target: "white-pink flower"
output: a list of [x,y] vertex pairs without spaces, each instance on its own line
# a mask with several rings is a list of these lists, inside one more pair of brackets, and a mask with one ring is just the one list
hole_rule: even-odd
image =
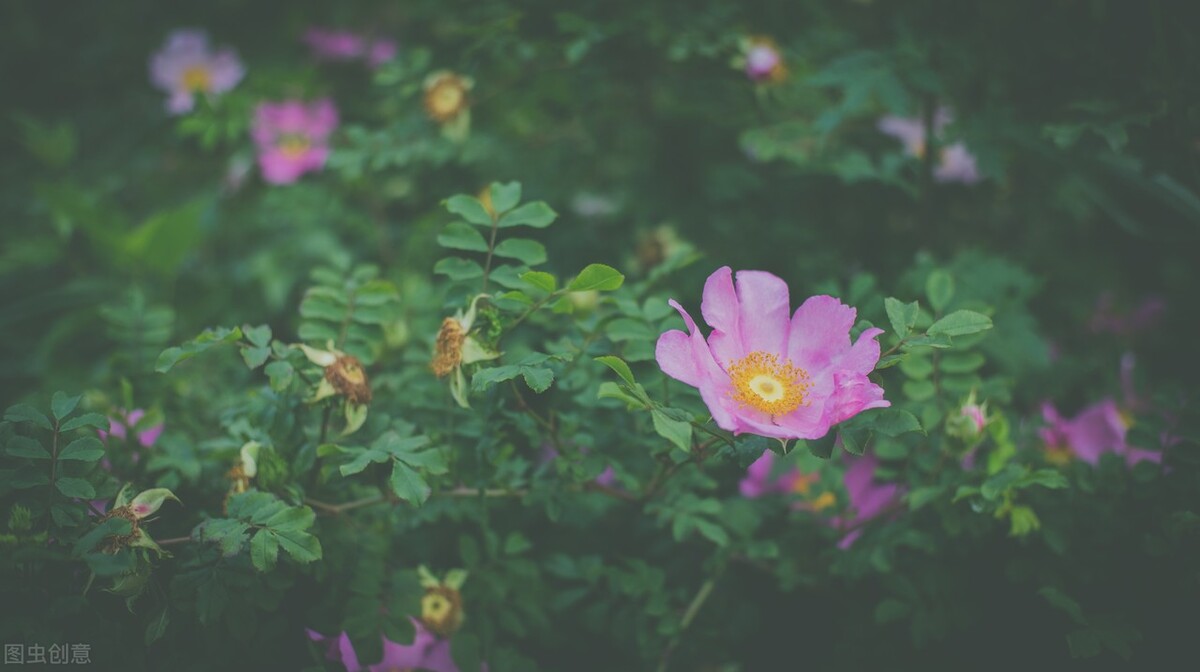
[[172,32],[161,50],[154,54],[150,61],[150,74],[153,84],[168,93],[166,108],[173,114],[183,114],[194,108],[196,94],[212,96],[220,95],[234,88],[245,75],[245,70],[235,51],[226,47],[215,49],[210,47],[206,33],[199,30],[187,29]]
[[322,169],[330,153],[328,139],[338,125],[338,112],[331,99],[326,98],[308,103],[296,100],[260,104],[255,112],[252,136],[258,148],[258,162],[264,179],[271,184],[288,184],[294,182],[305,173]]

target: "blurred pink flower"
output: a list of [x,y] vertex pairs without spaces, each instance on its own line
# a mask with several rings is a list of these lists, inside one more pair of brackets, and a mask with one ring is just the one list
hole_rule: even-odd
[[[973,156],[962,142],[958,142],[939,147],[940,151],[939,160],[933,171],[934,180],[941,183],[953,183],[974,184],[982,179]],[[888,115],[879,119],[877,126],[878,130],[901,141],[907,153],[919,159],[924,157],[927,149],[924,121],[920,118],[907,118]],[[934,116],[933,125],[934,135],[940,137],[943,128],[952,121],[952,116],[948,108],[938,108]]]
[[872,455],[863,455],[858,457],[848,457],[851,463],[844,473],[843,482],[849,498],[849,513],[834,520],[836,527],[848,531],[838,543],[838,548],[844,550],[853,545],[863,532],[862,525],[886,513],[899,502],[904,490],[901,485],[894,483],[877,483],[874,477],[880,462]]
[[169,94],[166,105],[169,112],[176,114],[186,113],[194,107],[196,94],[218,95],[233,89],[244,76],[245,70],[235,51],[229,48],[211,49],[205,32],[198,30],[179,30],[171,33],[162,49],[152,56],[150,62],[150,74],[152,83]]
[[1136,306],[1123,310],[1118,310],[1113,294],[1106,292],[1099,296],[1089,324],[1090,330],[1095,333],[1110,333],[1120,336],[1129,336],[1155,328],[1161,321],[1167,306],[1166,301],[1161,297],[1152,295],[1144,297]]
[[397,52],[396,41],[388,39],[375,39],[349,31],[318,27],[310,27],[302,38],[318,59],[336,61],[349,61],[361,59],[370,67],[374,68],[393,59]]
[[674,299],[669,302],[682,316],[689,332],[671,330],[661,335],[655,348],[658,365],[669,376],[697,388],[718,426],[736,434],[747,432],[782,439],[817,439],[828,433],[830,427],[867,409],[889,406],[882,389],[867,378],[881,355],[876,337],[884,331],[876,328],[866,329],[853,344],[848,334],[856,319],[856,310],[829,296],[814,296],[805,301],[790,317],[788,287],[780,278],[763,271],[739,271],[735,288],[732,269],[724,267],[711,274],[705,285],[701,310],[706,322],[714,329],[706,340],[689,314]]
[[288,184],[294,182],[305,173],[322,169],[329,155],[328,139],[338,124],[338,113],[332,101],[327,98],[308,103],[296,99],[275,103],[261,103],[256,110],[251,134],[258,148],[258,162],[264,179],[271,184]]
[[419,620],[410,617],[416,633],[412,645],[397,644],[383,637],[383,657],[378,663],[362,666],[348,636],[344,631],[336,636],[328,637],[310,629],[305,630],[310,640],[324,646],[326,659],[343,665],[348,672],[390,672],[396,670],[422,670],[430,672],[458,672],[458,668],[453,662],[450,651],[450,640],[440,638],[428,630]]
[[[118,417],[109,417],[109,431],[96,430],[102,441],[107,441],[110,435],[122,440],[126,439],[129,431],[137,426],[146,413],[143,409],[135,409],[129,412],[118,411]],[[156,442],[163,431],[164,427],[163,422],[146,428],[137,433],[137,441],[143,448],[149,448]]]

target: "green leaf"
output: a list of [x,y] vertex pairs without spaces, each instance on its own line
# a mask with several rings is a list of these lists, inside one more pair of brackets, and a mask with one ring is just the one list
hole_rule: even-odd
[[285,390],[290,384],[294,376],[295,370],[290,363],[282,361],[275,361],[267,365],[264,370],[270,380],[270,384],[273,390],[278,391]]
[[950,352],[942,356],[939,362],[939,368],[944,372],[948,374],[954,374],[971,373],[983,366],[987,359],[981,353],[975,352]]
[[241,347],[241,355],[248,368],[252,370],[264,364],[269,357],[271,352],[269,347],[264,346],[260,347]]
[[18,404],[8,408],[5,412],[4,419],[13,422],[31,422],[45,429],[53,429],[53,426],[48,418],[34,407],[27,404]]
[[387,461],[390,457],[387,453],[377,449],[368,449],[358,448],[353,450],[358,451],[355,457],[349,462],[340,466],[338,471],[344,476],[349,476],[362,472],[370,463],[378,463]]
[[871,433],[868,429],[847,427],[840,430],[838,436],[841,441],[842,447],[847,452],[854,455],[863,455],[872,437]]
[[496,212],[502,214],[512,209],[520,202],[522,191],[522,187],[520,182],[513,181],[506,183],[492,182],[489,188],[489,193],[492,209]]
[[452,659],[458,669],[467,672],[476,672],[480,670],[482,665],[481,649],[478,637],[468,632],[459,632],[450,641]]
[[955,291],[954,278],[946,271],[938,269],[930,273],[926,281],[926,294],[934,311],[941,312],[952,301]]
[[672,418],[661,410],[655,408],[652,412],[652,420],[655,432],[683,451],[691,452],[692,427],[689,422]]
[[610,355],[595,357],[595,360],[607,366],[619,375],[628,385],[632,386],[636,385],[636,381],[628,364],[618,357]]
[[919,302],[904,303],[892,297],[884,299],[886,312],[895,334],[902,339],[908,336],[919,315]]
[[6,448],[7,454],[14,457],[34,459],[52,459],[51,454],[36,440],[28,437],[20,436],[14,436],[9,441]]
[[253,566],[260,572],[269,572],[275,567],[279,550],[279,541],[275,534],[267,530],[263,530],[252,536],[250,547],[251,558]]
[[160,354],[156,363],[156,372],[165,373],[177,364],[193,357],[215,346],[235,342],[243,338],[240,328],[235,327],[231,329],[227,328],[208,329],[181,346],[168,348]]
[[323,552],[318,538],[306,532],[292,531],[276,531],[275,536],[280,547],[294,560],[302,564],[306,564],[318,560],[322,557]]
[[430,494],[430,488],[424,479],[414,470],[402,461],[395,459],[390,480],[392,490],[398,498],[413,504],[422,505],[428,498]]
[[69,397],[64,393],[60,391],[53,394],[51,406],[54,417],[61,422],[67,416],[75,409],[82,396]]
[[92,549],[103,539],[110,536],[121,536],[129,534],[132,529],[131,522],[125,518],[113,517],[102,522],[77,540],[73,547],[72,552],[77,557]]
[[1045,586],[1037,592],[1053,606],[1068,614],[1076,624],[1086,626],[1088,623],[1079,604],[1073,599],[1058,589],[1050,586]]
[[545,203],[540,201],[535,201],[520,206],[501,217],[498,224],[500,228],[514,227],[523,225],[538,228],[545,228],[555,221],[558,214]]
[[455,221],[447,225],[437,237],[437,243],[446,248],[478,252],[486,252],[489,244],[479,230],[463,222]]
[[472,224],[491,226],[492,218],[479,200],[472,196],[459,194],[451,197],[443,203],[449,212],[462,216],[468,222]]
[[885,408],[869,411],[870,415],[866,421],[868,426],[875,431],[890,437],[895,437],[905,433],[914,432],[924,432],[918,419],[910,411],[894,408]]
[[91,462],[98,460],[104,455],[104,448],[98,438],[91,436],[86,436],[73,441],[67,445],[58,455],[58,460],[73,460]]
[[621,287],[624,281],[624,276],[614,268],[603,264],[590,264],[581,271],[578,276],[568,284],[567,289],[573,292],[598,290],[596,291],[610,291]]
[[936,388],[932,382],[928,380],[907,380],[902,386],[902,391],[907,398],[918,402],[925,401],[933,397],[936,392]]
[[515,238],[504,240],[495,247],[494,253],[501,257],[516,259],[527,265],[532,266],[544,263],[547,259],[546,248],[539,242],[532,240]]
[[528,387],[535,392],[539,393],[543,392],[550,387],[554,379],[554,370],[542,367],[522,367],[521,375]]
[[991,318],[978,312],[967,310],[959,310],[949,314],[933,323],[926,332],[930,336],[958,336],[980,332],[992,328],[993,324]]
[[253,346],[264,347],[269,346],[272,335],[272,331],[269,325],[252,326],[247,324],[242,326],[242,333]]
[[557,288],[557,282],[554,276],[549,273],[538,271],[530,271],[520,274],[519,278],[533,287],[548,293],[553,293]]
[[86,413],[70,419],[61,425],[60,431],[65,432],[87,426],[107,431],[110,427],[109,419],[105,415],[98,413]]
[[55,482],[56,487],[64,496],[83,499],[94,499],[96,494],[95,490],[91,483],[84,479],[78,478],[67,477],[65,478],[58,478]]
[[456,257],[449,257],[439,260],[434,267],[434,272],[448,276],[452,281],[461,281],[483,277],[483,270],[479,263],[475,261]]
[[246,534],[250,528],[248,524],[240,520],[224,518],[206,520],[199,525],[196,536],[202,542],[216,542],[223,556],[230,557],[238,554],[246,543]]

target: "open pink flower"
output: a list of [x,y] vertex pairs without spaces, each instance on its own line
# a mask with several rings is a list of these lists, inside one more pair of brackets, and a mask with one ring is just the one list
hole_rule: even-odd
[[397,52],[397,46],[394,40],[386,39],[375,39],[349,31],[317,27],[310,27],[302,39],[311,49],[315,57],[325,60],[336,61],[350,61],[362,59],[369,67],[374,68],[394,58]]
[[190,111],[194,106],[196,94],[219,95],[232,89],[244,76],[245,70],[235,51],[229,48],[210,49],[206,33],[198,30],[179,30],[171,33],[162,49],[153,55],[150,61],[150,76],[154,84],[168,93],[167,110],[175,115]]
[[338,124],[338,113],[332,101],[326,98],[309,103],[297,100],[260,104],[255,112],[252,136],[258,148],[258,162],[265,181],[274,184],[288,184],[294,182],[305,173],[322,169],[329,155],[328,139]]
[[884,331],[876,328],[866,329],[853,344],[848,334],[856,319],[856,310],[827,295],[808,298],[790,317],[788,286],[779,278],[764,271],[739,271],[735,288],[732,269],[724,267],[711,274],[705,285],[701,311],[713,331],[706,340],[689,314],[674,299],[669,302],[683,317],[689,333],[672,330],[661,335],[656,346],[656,360],[666,375],[697,388],[718,426],[736,434],[746,432],[782,439],[815,439],[824,436],[832,426],[868,409],[889,406],[882,389],[867,378],[880,357],[880,347],[875,338]]
[[[973,156],[961,141],[949,145],[941,146],[938,164],[934,168],[933,177],[935,181],[942,183],[953,183],[974,184],[982,179]],[[924,122],[921,118],[906,118],[889,115],[881,118],[877,124],[878,130],[901,141],[907,153],[919,159],[925,156],[927,145]],[[952,116],[948,109],[940,108],[935,112],[933,127],[935,136],[940,136],[942,129],[951,122]]]

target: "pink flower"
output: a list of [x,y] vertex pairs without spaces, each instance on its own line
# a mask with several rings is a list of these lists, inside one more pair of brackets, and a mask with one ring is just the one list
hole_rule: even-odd
[[198,30],[178,30],[169,35],[163,48],[152,56],[150,63],[150,77],[155,85],[169,94],[166,105],[169,112],[176,114],[186,113],[194,107],[196,93],[214,96],[231,90],[244,76],[245,70],[235,51],[229,48],[211,50],[206,33]]
[[1107,292],[1099,296],[1089,324],[1091,331],[1095,333],[1107,332],[1120,336],[1129,336],[1152,329],[1158,325],[1166,311],[1166,301],[1158,296],[1146,296],[1135,306],[1125,310],[1117,309],[1113,295]]
[[338,124],[338,114],[332,100],[325,98],[307,104],[298,100],[290,100],[277,103],[262,103],[256,108],[252,136],[258,148],[258,162],[265,181],[274,184],[288,184],[294,182],[305,173],[318,170],[324,166],[329,154],[328,139]]
[[890,406],[881,389],[867,378],[881,355],[876,337],[884,331],[876,328],[866,329],[853,344],[848,334],[856,319],[856,310],[829,296],[811,296],[790,316],[788,287],[780,278],[764,271],[739,271],[735,288],[732,270],[726,266],[713,273],[705,284],[701,312],[713,330],[706,340],[689,314],[674,299],[669,302],[683,317],[689,333],[672,330],[661,335],[656,346],[656,360],[666,375],[697,388],[718,426],[736,434],[746,432],[782,439],[813,439],[822,437],[835,425],[866,409]]
[[[974,158],[963,143],[958,142],[940,147],[939,163],[934,168],[933,176],[936,182],[972,184],[982,180]],[[924,157],[927,149],[924,122],[921,118],[906,118],[888,115],[881,118],[877,124],[878,130],[901,141],[907,153],[919,159]],[[948,109],[940,107],[935,113],[933,123],[934,135],[940,137],[942,129],[952,121],[952,116]]]
[[968,420],[976,433],[981,433],[984,429],[987,423],[984,410],[979,404],[966,404],[961,409],[961,415]]
[[364,60],[370,68],[374,68],[393,59],[397,52],[396,41],[388,39],[374,39],[349,31],[315,27],[310,27],[302,39],[310,48],[317,59],[340,61]]
[[[135,409],[127,413],[123,411],[118,411],[118,417],[109,417],[109,431],[97,430],[99,437],[106,442],[110,435],[122,440],[127,438],[129,430],[137,426],[146,413],[143,409]],[[163,431],[164,427],[163,422],[158,424],[148,427],[137,433],[137,441],[143,448],[149,448],[156,442]]]
[[452,659],[449,639],[441,639],[431,632],[418,620],[410,617],[415,629],[414,642],[410,645],[397,644],[383,637],[383,658],[376,664],[362,666],[347,634],[343,632],[334,637],[327,637],[311,629],[305,629],[310,640],[326,647],[326,659],[343,665],[348,672],[361,672],[366,669],[372,672],[389,672],[393,670],[426,670],[430,672],[459,672]]
[[861,536],[863,524],[884,514],[899,501],[904,489],[897,483],[876,483],[875,474],[878,467],[878,461],[874,456],[864,455],[853,459],[852,463],[844,473],[843,480],[849,500],[849,513],[835,521],[836,525],[843,528],[854,527],[838,542],[838,548],[844,550],[848,548]]

